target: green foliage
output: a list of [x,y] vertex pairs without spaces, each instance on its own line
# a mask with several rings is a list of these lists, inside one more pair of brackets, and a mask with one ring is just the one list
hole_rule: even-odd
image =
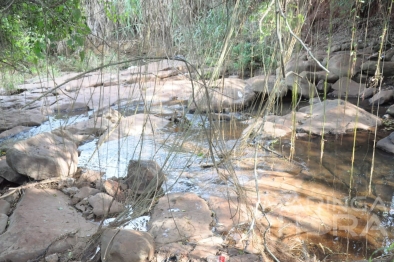
[[57,42],[64,39],[70,49],[74,50],[78,47],[83,46],[85,37],[90,31],[85,22],[85,19],[82,13],[79,0],[67,0],[50,5],[41,4],[41,2],[30,2],[16,1],[7,9],[2,10],[0,22],[0,30],[1,46],[0,57],[2,64],[15,64],[19,62],[37,63],[41,59],[54,52]]

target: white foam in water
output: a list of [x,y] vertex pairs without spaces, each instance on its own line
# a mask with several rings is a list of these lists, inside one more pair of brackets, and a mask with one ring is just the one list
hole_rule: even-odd
[[[135,230],[140,231],[145,231],[145,233],[148,229],[147,228],[147,223],[149,222],[150,218],[149,216],[142,216],[132,220],[128,223],[122,226],[122,228],[127,229]],[[109,218],[104,220],[104,226],[108,226],[109,224],[115,220],[115,218]]]

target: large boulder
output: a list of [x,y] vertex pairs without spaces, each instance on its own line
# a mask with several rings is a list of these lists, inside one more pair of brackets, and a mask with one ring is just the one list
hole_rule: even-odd
[[[394,76],[394,62],[390,62],[384,61],[386,62],[380,62],[379,67],[380,65],[380,72],[381,72],[383,76],[388,77]],[[378,66],[378,61],[365,61],[361,66],[362,71],[367,74],[370,75],[374,75]]]
[[165,175],[161,170],[160,166],[156,162],[152,160],[130,160],[129,162],[127,176],[125,182],[129,189],[138,194],[142,194],[145,192],[147,193],[151,191],[153,192],[159,189],[164,181]]
[[210,228],[210,225],[212,221],[211,212],[207,204],[204,200],[194,193],[171,193],[159,199],[158,203],[154,208],[148,225],[149,229],[148,232],[151,233],[155,240],[156,245],[160,246],[169,243],[188,240],[191,241],[198,241],[206,238],[212,235]]
[[150,261],[153,259],[155,247],[153,238],[149,233],[131,230],[129,229],[106,229],[103,233],[101,237],[101,261],[122,262],[143,262]]
[[36,180],[41,180],[56,177],[72,177],[75,173],[77,169],[78,159],[78,151],[75,143],[69,140],[62,138],[50,133],[42,133],[26,140],[15,143],[8,151],[7,149],[6,157],[8,165],[17,173],[28,176]]
[[334,100],[326,100],[313,106],[313,111],[311,115],[310,112],[311,108],[309,106],[301,108],[298,112],[303,114],[297,116],[297,131],[319,135],[330,133],[333,134],[343,134],[348,131],[352,131],[355,129],[373,130],[376,126],[380,126],[382,122],[380,118],[348,102],[338,99]]
[[370,105],[380,105],[384,104],[393,100],[394,94],[394,90],[382,90],[374,95],[373,97],[368,100]]
[[[224,79],[219,79],[215,81],[208,87],[201,86],[195,89],[189,100],[189,111],[193,112],[197,111],[202,112],[215,111],[213,112],[234,111],[241,110],[250,105],[256,97],[256,95],[245,80],[234,78],[228,78]],[[209,98],[209,104],[207,100],[207,91]]]
[[46,253],[49,254],[66,251],[79,241],[85,240],[96,232],[98,225],[87,221],[74,209],[69,207],[68,203],[69,198],[61,192],[53,189],[44,189],[28,188],[10,218],[8,227],[6,232],[0,235],[0,261],[9,261],[14,262],[27,261],[35,258],[40,255],[50,246]]

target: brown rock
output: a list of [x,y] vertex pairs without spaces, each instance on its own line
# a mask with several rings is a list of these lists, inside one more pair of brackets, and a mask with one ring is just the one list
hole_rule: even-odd
[[120,186],[118,182],[113,180],[107,179],[103,184],[103,186],[106,192],[111,196],[116,198],[116,200],[120,201],[124,201],[125,199],[125,195],[123,191],[122,193]]
[[[6,232],[0,235],[0,261],[27,261],[30,259],[34,259],[39,255],[53,242],[53,244],[48,251],[48,255],[59,252],[64,252],[78,241],[86,241],[87,237],[95,233],[98,225],[88,222],[78,214],[76,210],[68,206],[68,197],[59,191],[51,189],[44,189],[28,188],[11,216],[9,226]],[[76,232],[75,235],[66,236],[65,234]],[[61,236],[65,236],[62,240],[58,240]]]
[[145,232],[137,231],[126,229],[106,229],[101,237],[101,258],[103,262],[107,261],[114,262],[145,262],[150,261],[153,259],[155,247],[153,239],[151,235]]
[[87,170],[81,174],[77,182],[77,184],[79,184],[85,182],[92,183],[96,183],[100,180],[101,180],[104,173],[102,172],[91,170]]
[[100,217],[106,215],[109,207],[110,207],[110,209],[108,215],[116,214],[121,212],[124,210],[124,206],[120,203],[116,201],[113,201],[113,197],[109,196],[108,194],[102,193],[98,193],[88,199],[89,203],[93,208],[93,212],[95,215]]
[[129,189],[138,194],[147,193],[159,190],[165,178],[165,174],[161,170],[160,166],[156,162],[152,160],[130,160],[128,167],[127,178],[125,181]]
[[197,241],[211,236],[210,225],[212,221],[211,213],[205,201],[193,193],[171,193],[159,199],[158,204],[154,207],[149,224],[149,231],[155,239],[155,243],[159,246],[169,243],[186,240]]
[[7,151],[6,158],[8,165],[15,171],[23,175],[26,175],[36,180],[40,180],[55,177],[70,177],[74,175],[77,169],[78,159],[78,153],[76,145],[71,140],[64,139],[50,133],[42,133],[26,140],[18,142],[15,144]]

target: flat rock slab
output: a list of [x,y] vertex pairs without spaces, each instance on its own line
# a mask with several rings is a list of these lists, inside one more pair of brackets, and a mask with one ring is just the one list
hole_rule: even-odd
[[24,126],[28,127],[37,126],[41,125],[45,120],[46,122],[46,117],[38,110],[27,110],[29,111],[12,109],[4,110],[0,109],[0,132],[19,126]]
[[197,241],[211,236],[210,225],[212,221],[211,212],[206,202],[196,194],[192,193],[172,193],[160,198],[158,203],[153,210],[148,226],[149,230],[148,232],[151,233],[155,240],[156,245],[160,246],[166,244],[189,239],[190,240]]
[[85,220],[76,210],[68,206],[69,198],[61,192],[53,189],[42,189],[28,188],[10,218],[10,223],[6,232],[0,236],[0,261],[10,261],[14,262],[25,261],[35,258],[43,252],[52,242],[56,241],[59,237],[72,232],[77,232],[73,237],[58,241],[48,252],[53,253],[66,251],[72,244],[94,234],[98,226]]
[[20,174],[28,176],[36,180],[41,180],[56,177],[66,177],[73,176],[77,170],[78,158],[78,154],[76,144],[73,142],[50,133],[42,133],[26,140],[15,143],[7,152],[6,155],[8,165],[15,171]]
[[26,132],[30,130],[31,128],[32,127],[20,126],[16,126],[10,129],[0,133],[0,140],[5,139],[11,138],[23,132]]
[[311,110],[309,106],[299,109],[299,113],[303,113],[306,115],[297,115],[297,120],[299,124],[297,126],[297,131],[319,135],[326,134],[343,134],[348,131],[352,131],[356,128],[366,130],[373,130],[377,124],[379,127],[382,123],[380,118],[348,102],[338,99],[334,100],[326,100],[313,106],[313,110],[312,114],[308,114]]

